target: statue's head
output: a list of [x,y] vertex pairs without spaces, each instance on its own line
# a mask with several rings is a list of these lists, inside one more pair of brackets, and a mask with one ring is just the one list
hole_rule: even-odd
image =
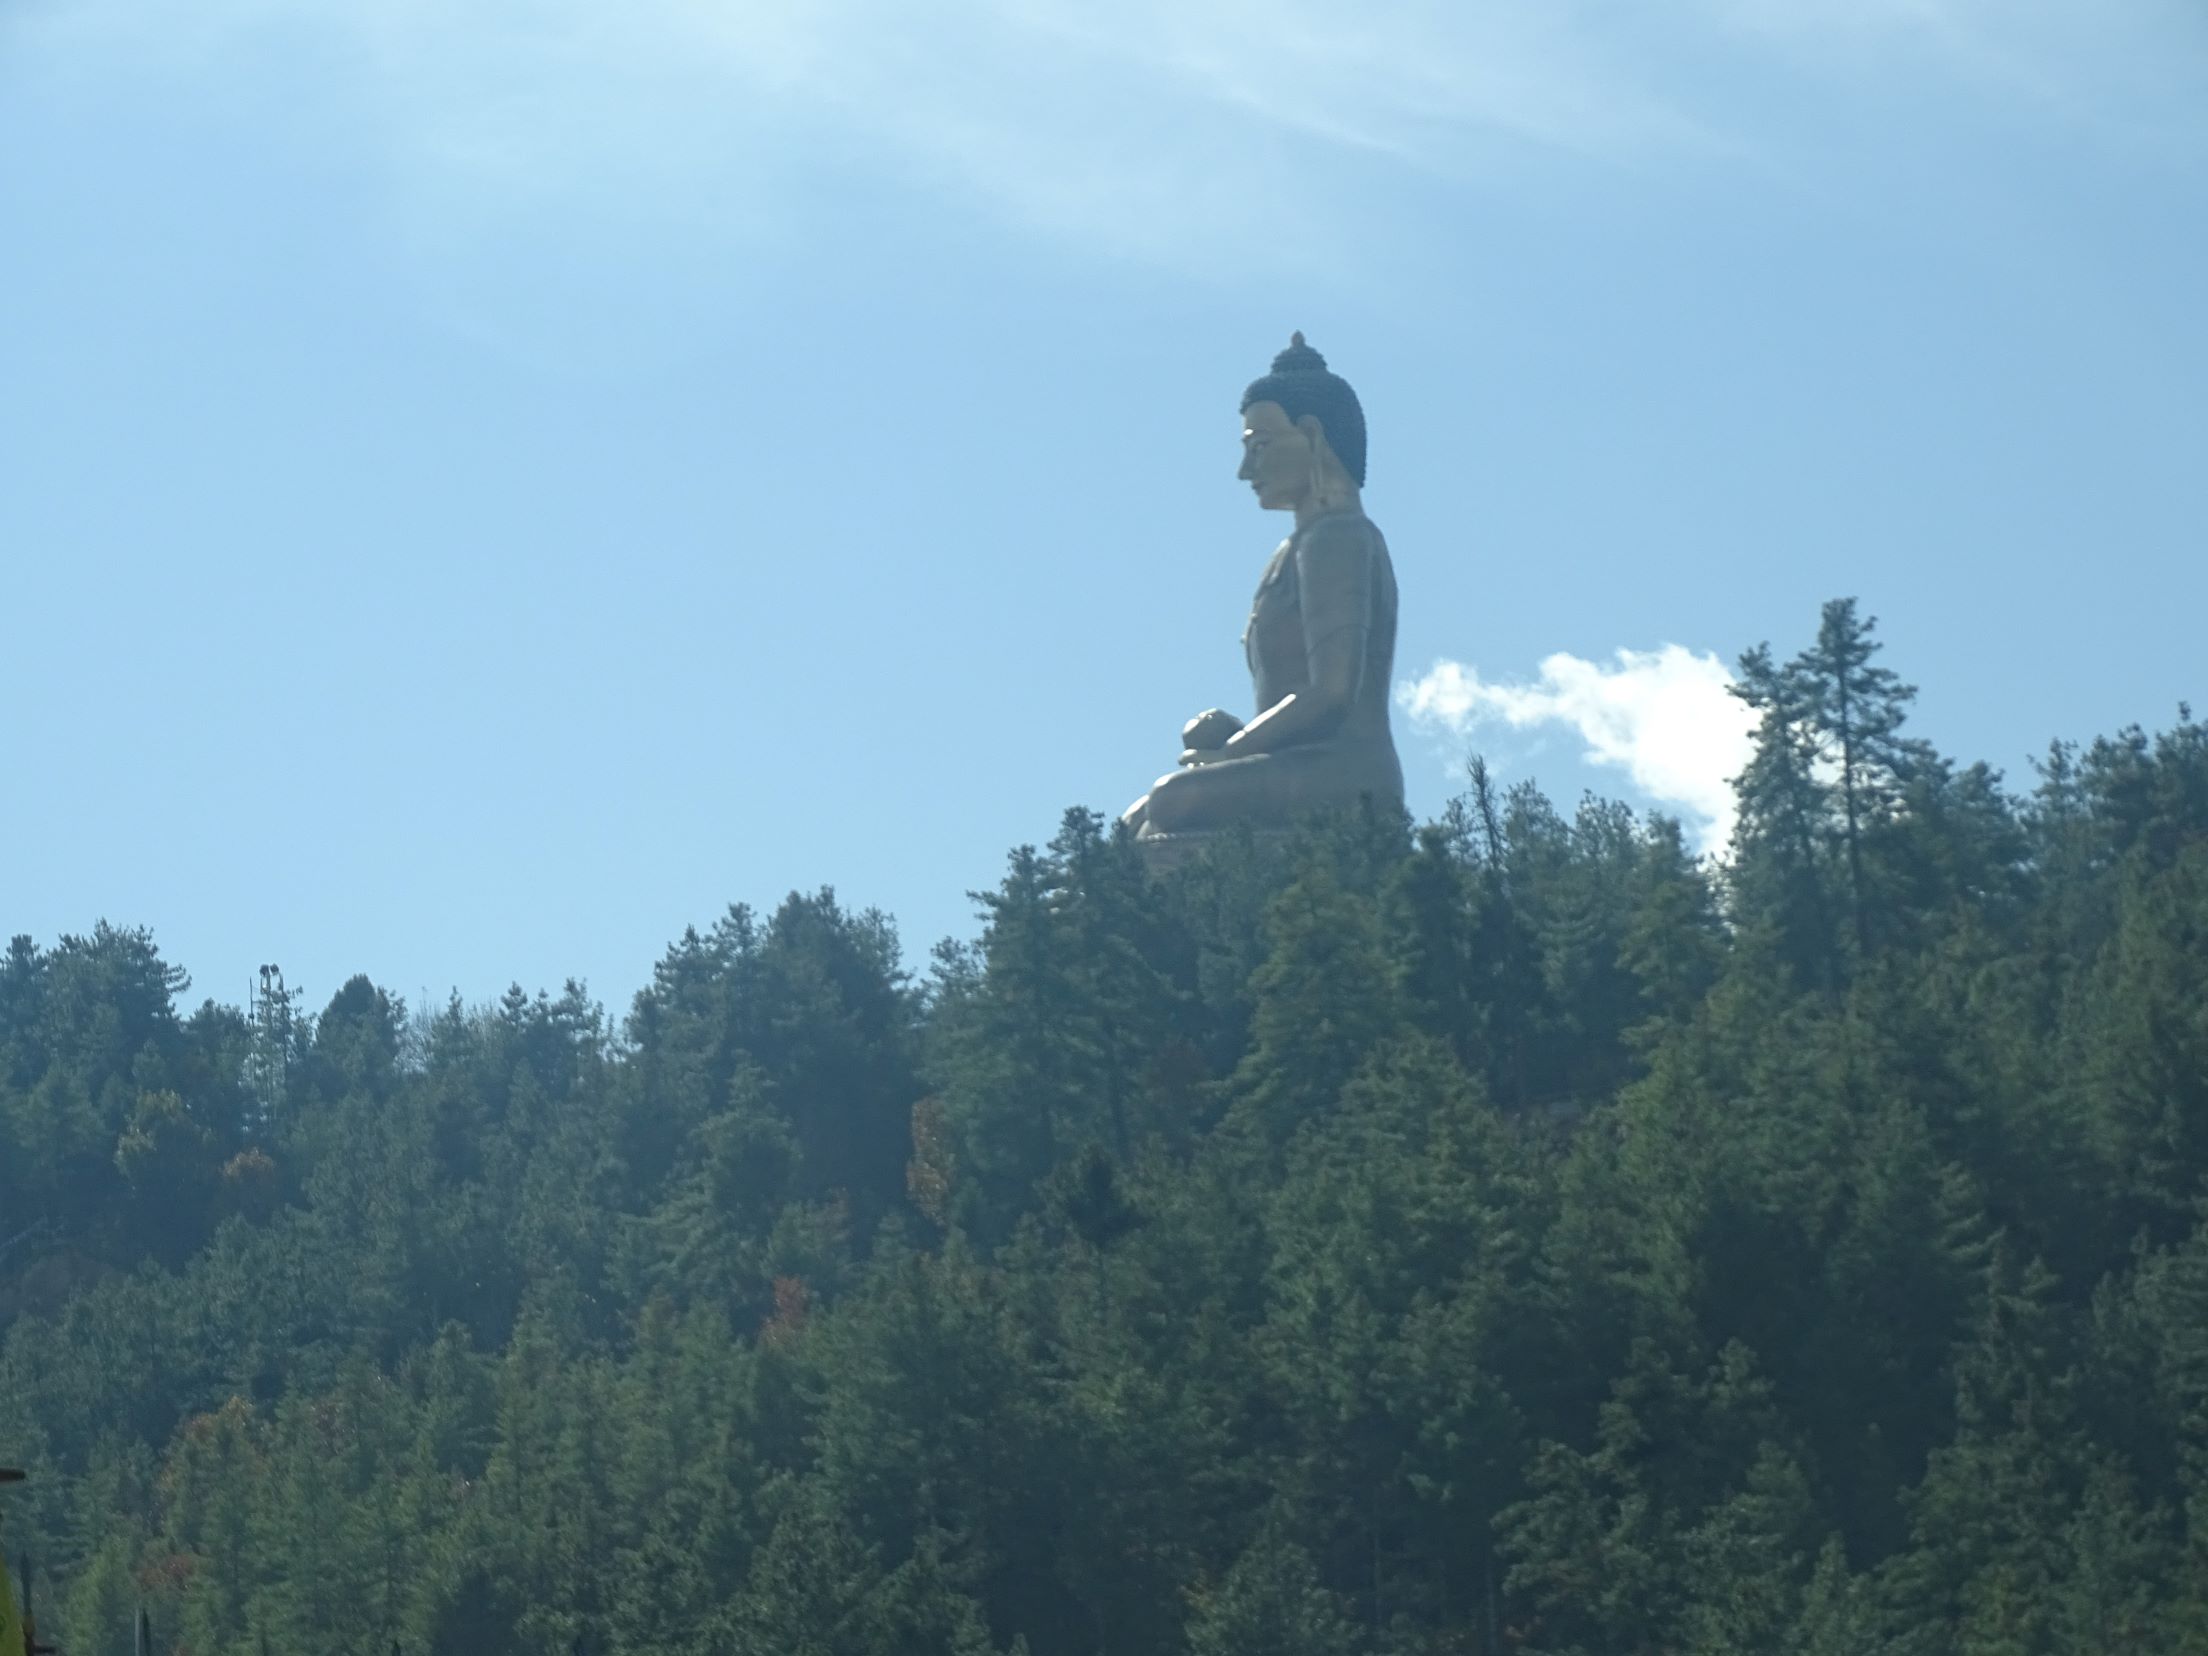
[[1244,458],[1238,476],[1252,483],[1263,507],[1291,509],[1313,494],[1325,494],[1330,480],[1359,489],[1366,474],[1366,428],[1360,403],[1348,383],[1327,369],[1324,358],[1296,332],[1289,347],[1274,358],[1271,372],[1249,385],[1242,399]]

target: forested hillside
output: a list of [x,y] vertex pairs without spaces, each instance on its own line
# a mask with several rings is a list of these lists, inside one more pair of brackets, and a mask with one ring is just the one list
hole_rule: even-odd
[[979,941],[906,963],[889,922],[817,892],[683,934],[618,1019],[576,990],[422,1010],[357,977],[320,1008],[188,1006],[185,973],[129,928],[11,945],[0,978],[0,1455],[34,1471],[0,1513],[68,1656],[125,1654],[140,1601],[172,1651],[733,1656],[1231,1656],[2208,1652],[2208,725],[2057,747],[2017,787],[1915,742],[1867,621],[1839,602],[1798,657],[1750,651],[1740,685],[1762,720],[1730,857],[1698,864],[1673,823],[1471,782],[1439,823],[1361,819],[1152,879],[1104,821],[1078,810],[985,895]]

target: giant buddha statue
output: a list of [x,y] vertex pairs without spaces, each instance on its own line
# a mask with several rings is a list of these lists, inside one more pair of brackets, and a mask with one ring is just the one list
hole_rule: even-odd
[[1219,708],[1200,713],[1183,728],[1180,764],[1123,814],[1139,841],[1159,852],[1233,826],[1280,829],[1313,812],[1365,800],[1400,806],[1404,784],[1388,721],[1398,597],[1386,543],[1360,505],[1366,473],[1366,428],[1360,404],[1351,388],[1298,333],[1242,398],[1242,480],[1251,486],[1261,508],[1293,513],[1293,530],[1271,557],[1255,593],[1243,640],[1256,706],[1248,723]]

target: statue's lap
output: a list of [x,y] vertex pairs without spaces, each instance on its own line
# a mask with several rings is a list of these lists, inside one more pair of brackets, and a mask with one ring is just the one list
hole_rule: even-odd
[[1146,834],[1203,832],[1240,823],[1286,826],[1311,811],[1371,798],[1399,803],[1403,795],[1401,773],[1390,743],[1374,747],[1325,744],[1191,766],[1159,779],[1149,794],[1141,828]]

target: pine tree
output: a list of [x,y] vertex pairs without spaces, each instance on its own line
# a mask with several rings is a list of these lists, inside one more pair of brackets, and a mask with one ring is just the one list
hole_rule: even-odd
[[133,1576],[133,1548],[126,1535],[119,1535],[94,1550],[71,1583],[61,1622],[61,1646],[73,1656],[134,1656],[134,1621],[140,1597]]
[[1237,1559],[1215,1589],[1198,1594],[1187,1632],[1187,1656],[1236,1656],[1263,1651],[1269,1656],[1353,1656],[1363,1645],[1338,1599],[1321,1585],[1310,1556],[1291,1538],[1276,1516]]
[[1767,646],[1758,646],[1741,656],[1739,679],[1731,691],[1759,715],[1752,756],[1735,783],[1738,811],[1733,843],[1732,909],[1736,926],[1805,988],[1831,990],[1842,978],[1826,835],[1830,790],[1818,773],[1819,742],[1810,695],[1799,674],[1775,664]]
[[1876,619],[1858,616],[1854,598],[1832,600],[1824,606],[1816,642],[1787,669],[1798,687],[1799,705],[1812,736],[1814,757],[1828,768],[1839,821],[1831,829],[1838,839],[1851,939],[1858,960],[1872,953],[1875,901],[1864,848],[1871,832],[1895,813],[1905,792],[1932,758],[1924,746],[1899,735],[1916,690],[1873,661],[1882,646],[1872,640]]
[[1397,974],[1383,946],[1373,904],[1343,889],[1328,870],[1313,866],[1275,899],[1265,915],[1270,952],[1251,980],[1255,999],[1249,1049],[1233,1080],[1239,1119],[1260,1144],[1279,1149],[1303,1122],[1332,1107],[1351,1077],[1383,1041],[1405,1028],[1409,1018]]

